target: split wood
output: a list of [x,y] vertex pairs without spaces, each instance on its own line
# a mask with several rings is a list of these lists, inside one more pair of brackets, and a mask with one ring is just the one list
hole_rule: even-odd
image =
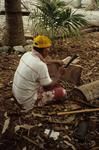
[[95,112],[99,111],[99,108],[94,108],[92,109],[85,109],[73,111],[69,111],[54,113],[56,112],[49,113],[49,115],[60,115],[58,116],[65,115],[76,114],[81,113],[94,112]]

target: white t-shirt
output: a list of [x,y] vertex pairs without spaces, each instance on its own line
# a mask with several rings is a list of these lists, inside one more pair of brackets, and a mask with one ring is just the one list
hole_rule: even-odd
[[50,84],[52,81],[49,75],[47,65],[36,55],[31,52],[27,52],[21,57],[19,65],[15,73],[13,83],[13,93],[18,102],[23,105],[23,108],[27,110],[27,111],[33,108],[34,105],[37,99],[37,95],[38,89],[42,86]]

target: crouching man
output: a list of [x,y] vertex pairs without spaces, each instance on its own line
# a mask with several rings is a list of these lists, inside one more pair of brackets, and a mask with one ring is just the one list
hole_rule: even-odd
[[[51,40],[46,36],[40,35],[36,37],[35,37],[33,41],[33,50],[30,52],[26,52],[21,58],[18,66],[14,76],[13,83],[13,94],[18,103],[21,105],[22,109],[23,109],[27,112],[32,109],[36,103],[38,106],[42,106],[46,104],[50,101],[59,100],[66,96],[66,90],[62,87],[57,84],[60,78],[64,73],[65,69],[62,67],[60,67],[58,72],[56,73],[57,75],[55,80],[53,82],[52,79],[50,77],[47,66],[45,60],[46,56],[47,56],[51,46]],[[42,89],[42,91],[39,90]]]

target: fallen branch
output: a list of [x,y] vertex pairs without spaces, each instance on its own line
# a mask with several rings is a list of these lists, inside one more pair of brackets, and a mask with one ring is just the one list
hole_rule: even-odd
[[31,139],[26,136],[22,136],[24,139],[33,144],[37,146],[38,148],[38,143],[37,143]]
[[85,107],[85,105],[92,108],[98,108],[98,106],[94,104],[88,103],[87,101],[81,100],[75,99],[77,100],[71,100],[75,102],[75,101],[79,104],[80,103],[84,105]]
[[68,146],[72,148],[72,150],[76,150],[75,146],[69,142],[68,141],[64,141],[64,143],[68,145]]
[[21,137],[31,143],[37,147],[39,147],[37,148],[42,150],[43,148],[38,144],[40,143],[38,143],[35,141],[34,141],[28,137],[27,136],[23,136]]
[[85,109],[73,111],[60,112],[56,113],[55,112],[53,113],[49,113],[49,115],[60,115],[58,116],[65,115],[76,114],[81,113],[94,112],[95,112],[99,111],[99,108],[95,108],[91,109]]
[[60,124],[67,125],[68,123],[68,125],[72,124],[72,122],[68,122],[64,121],[66,122],[58,121],[54,121],[48,120],[49,123],[56,124]]
[[94,147],[90,150],[99,150],[99,147]]
[[98,32],[99,31],[99,27],[92,27],[90,28],[84,29],[80,32],[83,34],[85,33]]

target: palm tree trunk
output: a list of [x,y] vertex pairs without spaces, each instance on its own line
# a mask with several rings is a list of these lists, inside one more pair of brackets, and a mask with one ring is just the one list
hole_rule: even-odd
[[19,45],[23,45],[25,42],[24,34],[23,23],[21,9],[21,0],[5,0],[5,5],[6,21],[6,30],[4,36],[4,41],[5,45],[14,46]]

